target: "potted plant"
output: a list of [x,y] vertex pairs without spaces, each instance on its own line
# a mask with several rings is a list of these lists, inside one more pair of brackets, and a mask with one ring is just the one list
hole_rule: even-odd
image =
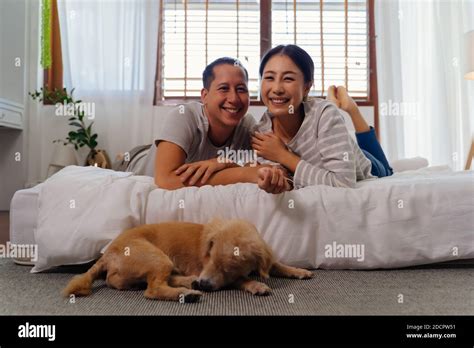
[[41,88],[40,91],[35,91],[29,94],[33,100],[43,101],[47,104],[55,104],[57,109],[63,107],[63,112],[71,116],[69,119],[69,125],[76,128],[69,132],[65,140],[61,139],[54,140],[53,143],[63,143],[63,145],[72,144],[77,152],[81,148],[88,146],[88,154],[86,159],[84,165],[92,165],[107,168],[111,167],[109,158],[105,150],[96,149],[98,144],[97,139],[98,135],[92,131],[93,120],[88,126],[84,120],[85,116],[84,108],[81,107],[83,101],[79,100],[74,100],[73,96],[74,88],[69,93],[65,87],[61,90],[56,89],[53,91]]

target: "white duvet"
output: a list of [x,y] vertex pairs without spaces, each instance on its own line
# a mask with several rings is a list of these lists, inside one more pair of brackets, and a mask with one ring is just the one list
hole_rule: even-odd
[[[112,239],[125,229],[143,223],[156,223],[166,221],[190,221],[203,223],[214,217],[246,219],[254,224],[280,260],[291,265],[312,268],[340,268],[355,269],[392,268],[452,260],[474,258],[474,171],[453,172],[446,168],[429,168],[395,174],[390,177],[359,182],[356,189],[333,188],[326,186],[314,186],[277,195],[268,194],[252,184],[241,184],[213,187],[191,188],[169,191],[156,188],[152,178],[90,167],[70,166],[57,173],[42,185],[39,200],[39,218],[35,238],[38,248],[38,260],[32,272],[42,271],[57,265],[84,263],[96,259]],[[66,203],[75,198],[77,203],[73,209]]]

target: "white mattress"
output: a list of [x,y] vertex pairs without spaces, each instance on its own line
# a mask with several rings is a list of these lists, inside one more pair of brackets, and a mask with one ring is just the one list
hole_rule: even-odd
[[[474,258],[474,171],[452,172],[443,168],[430,168],[396,174],[391,177],[361,182],[355,190],[321,186],[310,187],[278,195],[270,195],[249,184],[184,189],[173,191],[152,189],[152,178],[132,176],[128,177],[98,168],[69,167],[56,174],[56,189],[67,195],[82,193],[84,202],[97,202],[97,193],[84,191],[94,179],[114,177],[107,181],[109,191],[102,191],[99,203],[104,205],[121,200],[129,206],[140,204],[140,210],[133,213],[137,222],[137,213],[141,214],[140,223],[155,223],[169,220],[204,222],[215,216],[226,218],[242,218],[254,223],[280,260],[292,265],[314,268],[340,268],[355,269],[388,268]],[[35,232],[44,243],[50,245],[48,252],[56,253],[51,260],[63,260],[59,264],[85,263],[91,259],[90,250],[68,250],[62,247],[66,241],[72,245],[80,245],[84,239],[97,250],[102,250],[123,227],[130,224],[130,212],[103,214],[93,217],[103,224],[117,227],[104,232],[102,228],[93,229],[94,224],[81,225],[85,212],[80,209],[73,210],[73,217],[49,213],[56,210],[55,193],[50,183],[46,182],[33,188],[16,192],[11,203],[10,237],[13,243],[30,244],[35,242]],[[77,219],[76,234],[64,228]],[[39,232],[37,222],[41,208],[43,212]],[[121,192],[118,186],[125,187],[124,180],[130,188]],[[38,270],[43,270],[54,264],[49,264]]]
[[[38,212],[38,200],[42,183],[32,188],[20,190],[15,193],[10,205],[10,242],[14,244],[25,245],[31,245],[35,244],[34,234],[37,226]],[[31,259],[23,258],[14,258],[16,263],[30,265],[34,264]]]
[[32,188],[20,190],[15,193],[10,205],[10,242],[16,244],[35,244],[34,235],[37,225],[38,213],[38,202],[40,190],[43,184],[39,184]]

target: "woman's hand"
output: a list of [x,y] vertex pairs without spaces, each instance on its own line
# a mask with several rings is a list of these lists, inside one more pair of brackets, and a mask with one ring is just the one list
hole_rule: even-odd
[[205,184],[212,174],[224,169],[235,165],[231,162],[227,162],[221,158],[215,158],[213,159],[184,164],[178,168],[174,173],[179,176],[182,182],[184,183],[189,180],[188,185],[191,186],[195,185],[201,179],[201,184]]
[[258,169],[257,174],[257,183],[259,187],[269,193],[278,194],[282,192],[291,190],[292,186],[287,176],[287,172],[283,168],[276,166],[270,167],[263,167]]
[[279,160],[285,153],[289,152],[282,140],[279,137],[272,133],[262,133],[256,132],[252,138],[252,148],[256,151],[259,156],[263,157],[268,160],[275,162],[279,162]]

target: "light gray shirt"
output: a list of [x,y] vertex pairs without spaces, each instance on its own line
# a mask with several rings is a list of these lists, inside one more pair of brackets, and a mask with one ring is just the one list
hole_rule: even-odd
[[220,146],[215,146],[208,137],[209,123],[204,111],[204,107],[201,103],[195,102],[184,104],[173,109],[167,114],[163,116],[162,125],[161,129],[157,135],[156,139],[152,145],[147,157],[144,175],[146,175],[154,177],[156,151],[156,147],[160,141],[167,141],[178,145],[186,154],[186,158],[185,163],[200,161],[218,157],[219,151],[232,150],[251,150],[251,131],[255,126],[255,120],[251,114],[246,114],[236,127],[232,135],[224,145]]
[[[319,99],[313,99],[304,103],[305,117],[301,126],[294,138],[286,145],[288,149],[301,158],[294,174],[294,187],[299,188],[320,184],[338,187],[355,187],[356,181],[371,178],[371,162],[363,153],[358,145],[350,135],[344,121],[343,117],[333,103]],[[256,130],[262,133],[272,132],[272,115],[266,111],[257,125]],[[272,162],[259,157],[258,162],[263,163]]]

